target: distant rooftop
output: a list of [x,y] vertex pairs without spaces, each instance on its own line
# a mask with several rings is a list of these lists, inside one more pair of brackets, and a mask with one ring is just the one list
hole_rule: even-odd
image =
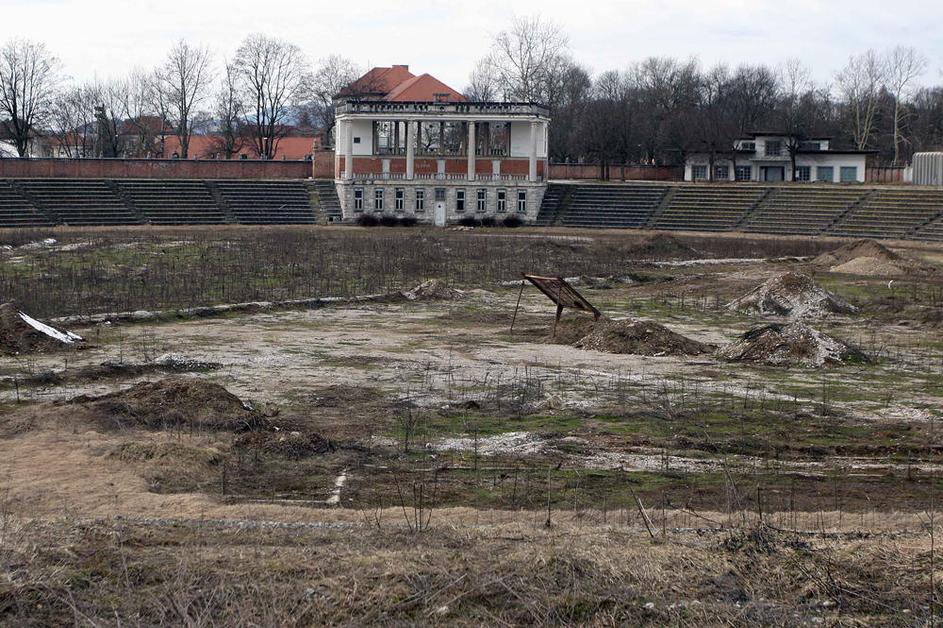
[[467,100],[462,94],[429,74],[425,73],[417,76],[411,73],[408,65],[394,65],[390,67],[375,67],[340,91],[336,97],[343,99],[372,100],[391,102],[429,102],[452,103],[466,102]]

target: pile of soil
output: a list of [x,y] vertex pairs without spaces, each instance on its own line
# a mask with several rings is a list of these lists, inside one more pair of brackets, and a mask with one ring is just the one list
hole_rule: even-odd
[[[73,347],[82,342],[82,338],[74,334],[50,327],[25,315],[17,305],[13,302],[0,304],[0,354],[13,355],[19,354],[40,353],[54,351],[69,347]],[[34,321],[52,332],[47,333],[30,324],[28,320]]]
[[618,354],[628,354],[650,356],[702,355],[710,352],[713,348],[709,345],[682,336],[657,323],[632,319],[614,320],[603,318],[595,322],[588,317],[574,318],[561,320],[557,327],[556,336],[552,341],[559,344],[569,344],[579,348]]
[[670,258],[674,259],[681,258],[691,258],[702,257],[703,253],[675,237],[668,234],[658,233],[644,239],[637,245],[631,248],[632,254],[644,258]]
[[328,453],[335,450],[335,446],[331,441],[316,433],[295,431],[277,430],[263,430],[243,434],[235,440],[234,446],[238,448],[251,449],[256,449],[264,453],[280,456],[292,460],[297,460],[320,454]]
[[736,341],[722,348],[719,352],[719,356],[730,361],[739,361],[778,366],[793,366],[809,368],[816,368],[828,365],[839,365],[852,362],[867,363],[871,360],[860,350],[838,339],[812,328],[800,321],[787,324],[768,324],[753,329],[745,333]]
[[795,318],[815,318],[831,313],[851,314],[857,312],[857,308],[833,293],[819,286],[807,275],[795,272],[788,272],[773,278],[758,286],[748,293],[728,304],[727,309],[753,312],[758,314],[784,316]]
[[265,427],[268,423],[263,414],[218,384],[195,379],[165,379],[159,381],[138,383],[130,388],[96,397],[80,396],[68,402],[81,407],[86,415],[105,429],[138,428],[161,429],[171,429],[175,428],[238,432]]
[[431,279],[422,283],[410,290],[402,293],[405,298],[411,301],[416,300],[454,300],[463,298],[465,296],[464,292],[450,287],[442,281],[438,279]]
[[910,274],[931,274],[936,271],[915,260],[899,255],[873,239],[861,239],[842,246],[835,250],[817,256],[812,262],[818,266],[826,267],[832,272],[867,276],[886,277]]

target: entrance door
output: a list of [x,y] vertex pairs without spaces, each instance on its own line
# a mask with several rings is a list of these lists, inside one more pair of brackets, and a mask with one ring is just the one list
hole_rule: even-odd
[[784,166],[766,166],[762,168],[763,180],[770,182],[780,182],[784,181]]
[[446,205],[444,201],[436,201],[434,209],[434,225],[440,227],[446,226]]

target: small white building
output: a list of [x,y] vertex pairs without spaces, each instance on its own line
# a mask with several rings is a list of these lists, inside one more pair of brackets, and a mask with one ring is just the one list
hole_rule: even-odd
[[[736,140],[731,151],[714,155],[712,172],[710,155],[706,153],[690,153],[685,162],[685,181],[819,182],[826,183],[860,183],[865,181],[867,156],[876,151],[831,149],[829,137],[813,138],[800,141],[789,135],[766,133],[754,133],[749,137]],[[792,172],[791,151],[795,151],[795,173]]]

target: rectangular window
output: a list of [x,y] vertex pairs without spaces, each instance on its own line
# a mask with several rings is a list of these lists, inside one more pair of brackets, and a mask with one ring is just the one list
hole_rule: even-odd
[[526,190],[519,190],[517,197],[517,211],[522,214],[526,213],[527,209],[527,195]]
[[361,188],[354,188],[354,211],[362,211],[364,207],[364,190]]
[[816,180],[820,182],[834,182],[834,176],[833,167],[829,166],[818,166],[816,174]]
[[840,181],[843,183],[853,182],[857,182],[857,167],[840,167]]
[[384,190],[381,188],[376,188],[374,195],[374,206],[375,210],[380,211],[384,210]]
[[795,173],[795,180],[802,182],[809,182],[811,179],[811,166],[797,166]]
[[707,180],[707,165],[693,165],[691,169],[692,175],[692,180],[696,181],[701,180]]
[[446,188],[435,188],[434,194],[436,202],[446,202]]
[[801,141],[799,147],[800,150],[805,151],[821,151],[821,143],[817,141]]
[[476,199],[477,203],[476,208],[478,213],[484,213],[487,208],[487,193],[486,189],[477,189],[477,197]]
[[725,181],[729,180],[729,166],[725,165],[717,165],[714,169],[714,179],[720,181]]
[[497,212],[501,213],[505,213],[507,211],[506,194],[506,190],[500,188],[497,192]]
[[400,212],[404,210],[405,200],[405,194],[403,188],[395,188],[394,195],[394,209]]
[[780,156],[782,153],[782,142],[778,140],[767,140],[765,144],[765,156]]
[[752,180],[752,166],[737,166],[735,169],[735,177],[736,181],[748,181]]
[[456,212],[463,212],[465,209],[465,189],[456,189]]
[[415,194],[415,212],[423,212],[425,208],[424,205],[424,192],[425,190],[421,188],[417,188]]

